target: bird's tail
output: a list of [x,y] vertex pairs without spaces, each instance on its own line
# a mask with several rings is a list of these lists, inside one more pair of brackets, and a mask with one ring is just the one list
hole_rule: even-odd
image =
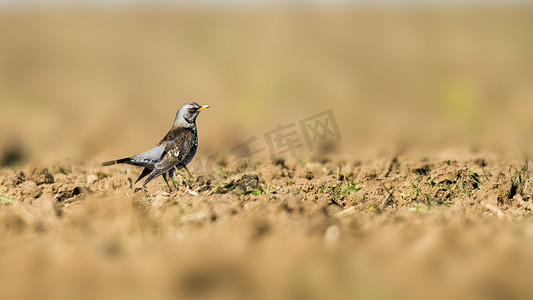
[[129,156],[128,158],[119,159],[117,160],[107,161],[102,163],[102,166],[108,166],[118,164],[124,163],[128,163],[130,160]]

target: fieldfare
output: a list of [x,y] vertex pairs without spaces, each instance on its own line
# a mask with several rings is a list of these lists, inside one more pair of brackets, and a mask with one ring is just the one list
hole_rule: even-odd
[[167,180],[166,175],[168,174],[173,181],[174,186],[176,190],[178,189],[175,177],[175,169],[179,170],[183,168],[189,172],[186,166],[193,158],[197,150],[198,141],[197,134],[196,119],[201,110],[208,108],[210,106],[201,106],[194,102],[187,102],[178,110],[171,129],[157,145],[151,149],[138,155],[102,163],[103,166],[107,166],[121,163],[145,167],[135,183],[148,175],[148,178],[144,181],[143,187],[153,179],[161,174],[171,192],[172,190]]

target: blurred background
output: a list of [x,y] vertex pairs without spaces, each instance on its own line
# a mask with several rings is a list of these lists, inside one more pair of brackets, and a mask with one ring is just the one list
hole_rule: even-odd
[[260,137],[277,126],[288,124],[332,108],[342,135],[336,151],[349,157],[393,146],[430,151],[444,147],[488,148],[504,152],[512,149],[524,152],[531,146],[533,128],[533,5],[524,1],[457,2],[439,1],[381,1],[377,2],[325,1],[275,3],[244,1],[159,2],[91,1],[80,2],[58,1],[3,1],[0,5],[0,146],[3,152],[21,152],[29,161],[54,161],[63,159],[100,161],[142,152],[157,143],[169,128],[178,108],[188,100],[212,106],[198,118],[201,156],[226,151],[253,135]]
[[[531,294],[533,231],[531,201],[516,192],[515,178],[531,183],[530,173],[503,159],[490,161],[494,177],[474,195],[466,193],[449,205],[432,206],[411,179],[417,175],[419,185],[435,186],[435,181],[422,182],[430,164],[443,164],[428,176],[457,178],[468,173],[477,183],[487,156],[468,164],[456,164],[448,157],[420,165],[402,161],[407,177],[399,173],[383,182],[373,166],[357,160],[366,155],[380,164],[394,151],[407,150],[426,157],[450,149],[488,151],[504,156],[533,154],[533,6],[531,1],[425,1],[421,0],[339,1],[183,1],[30,1],[0,0],[0,237],[0,299],[67,299],[175,299],[177,295],[220,298],[267,299],[413,299],[411,290],[422,294],[421,299],[459,298],[462,294],[479,296],[463,299],[520,299]],[[314,153],[298,148],[298,157],[334,154],[349,160],[344,170],[357,173],[351,187],[341,172],[344,162],[296,166],[294,170],[316,170],[321,176],[288,178],[282,165],[266,165],[265,184],[286,186],[284,193],[244,195],[240,193],[190,195],[184,190],[170,195],[155,185],[147,192],[134,193],[127,180],[139,169],[95,168],[100,162],[140,153],[155,145],[167,132],[179,107],[188,100],[212,107],[198,116],[199,152],[195,161],[204,161],[214,153],[227,156],[231,149],[256,136],[255,149],[268,147],[263,136],[280,126],[295,124],[318,113],[332,110],[342,139]],[[352,207],[344,209],[331,194],[332,187],[353,189]],[[425,211],[405,196],[416,189],[429,205]],[[386,192],[396,198],[395,208],[387,210]],[[38,163],[50,167],[55,178],[48,185],[49,169],[35,168]],[[510,204],[500,203],[498,190]],[[27,163],[20,168],[2,168]]]

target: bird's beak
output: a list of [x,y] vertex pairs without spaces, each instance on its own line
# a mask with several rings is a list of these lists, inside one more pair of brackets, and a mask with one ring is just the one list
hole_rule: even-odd
[[207,108],[209,108],[209,106],[207,105],[203,106],[200,108],[196,110],[199,111],[203,110]]

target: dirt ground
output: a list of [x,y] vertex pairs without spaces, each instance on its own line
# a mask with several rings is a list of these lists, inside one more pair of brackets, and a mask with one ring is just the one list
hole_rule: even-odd
[[[352,6],[192,7],[121,6],[48,8],[25,6],[0,11],[0,299],[532,299],[533,241],[533,173],[524,156],[533,157],[533,42],[533,5],[493,5],[481,6]],[[190,100],[211,106],[197,118],[199,147],[191,166],[192,178],[181,177],[179,191],[170,193],[160,177],[145,186],[132,185],[142,170],[131,166],[101,167],[102,162],[140,153],[155,145],[168,129],[179,106]],[[303,145],[293,156],[270,158],[266,135],[277,128],[289,126],[303,142],[299,125],[312,115],[331,110],[340,133],[334,143],[306,152]],[[230,149],[254,139],[253,150],[265,149],[249,161],[236,158]]]
[[255,162],[218,160],[218,176],[194,176],[182,181],[178,192],[169,193],[163,180],[159,178],[142,190],[130,185],[140,172],[139,168],[118,166],[108,167],[75,163],[2,169],[0,175],[2,190],[0,258],[1,298],[96,299],[152,299],[156,298],[247,299],[374,299],[421,298],[518,299],[533,295],[529,273],[533,266],[533,223],[531,218],[533,190],[533,179],[523,162],[511,163],[472,153],[468,159],[413,159],[400,154],[366,161],[325,159],[321,161],[278,159]]

